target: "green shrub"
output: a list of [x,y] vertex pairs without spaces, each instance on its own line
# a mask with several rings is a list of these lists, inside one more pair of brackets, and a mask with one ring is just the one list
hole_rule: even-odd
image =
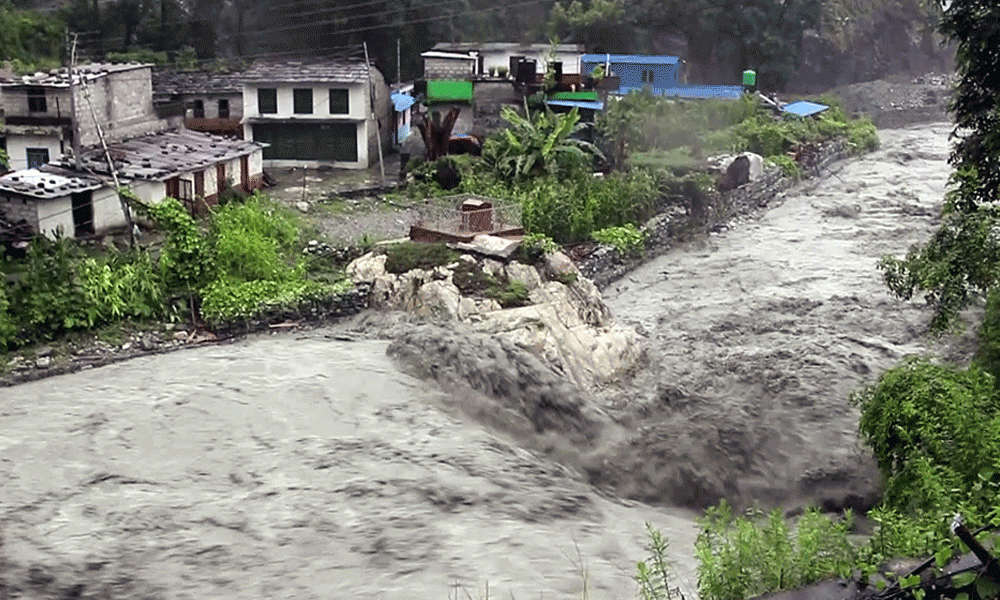
[[85,258],[79,261],[77,268],[82,295],[85,300],[85,306],[89,307],[87,328],[91,328],[98,324],[114,322],[129,318],[149,319],[163,314],[166,295],[161,273],[146,251],[140,250],[128,255],[115,252],[101,259]]
[[632,224],[628,224],[624,226],[607,228],[597,231],[592,234],[594,239],[600,243],[612,246],[624,256],[638,256],[644,248],[645,244],[645,235]]
[[935,364],[921,358],[911,358],[882,374],[877,382],[853,395],[851,400],[861,409],[859,432],[872,449],[887,483],[882,506],[908,515],[937,511],[945,508],[971,504],[986,512],[991,508],[993,495],[1000,489],[1000,398],[993,393],[994,383],[992,376],[974,367],[967,370]]
[[351,282],[345,281],[333,285],[304,279],[287,281],[265,280],[239,281],[228,281],[220,279],[208,285],[203,292],[202,315],[210,323],[219,323],[246,320],[260,316],[271,310],[297,310],[312,301],[333,297],[349,289]]
[[400,274],[418,268],[428,270],[438,266],[444,266],[457,260],[459,253],[448,248],[444,243],[401,242],[388,247],[386,252],[387,256],[385,266],[386,272]]
[[[675,597],[674,591],[670,586],[672,578],[672,566],[667,557],[669,545],[663,534],[648,522],[645,524],[649,542],[646,548],[649,554],[647,560],[637,562],[637,572],[635,578],[639,586],[639,592],[642,600],[669,600]],[[677,597],[683,597],[678,592]]]
[[848,126],[847,136],[848,142],[855,153],[877,150],[880,146],[877,129],[869,117],[865,117],[850,122]]
[[69,240],[63,239],[51,242],[44,238],[37,238],[32,243],[25,261],[20,264],[20,274],[10,296],[10,311],[14,318],[24,343],[48,340],[64,332],[92,325],[96,320],[96,314],[100,309],[86,299],[78,282],[76,263],[79,257],[78,251]]
[[766,160],[780,167],[784,175],[796,179],[801,178],[801,168],[798,164],[792,157],[785,154],[768,156]]
[[535,264],[545,255],[556,251],[560,248],[557,243],[545,234],[537,233],[534,233],[525,235],[517,250],[515,258],[521,262],[531,265]]
[[729,506],[723,501],[719,506],[708,509],[699,523],[702,530],[697,539],[695,547],[699,563],[699,595],[704,600],[740,600],[774,591],[802,586],[825,578],[848,576],[855,563],[856,551],[846,536],[853,525],[850,513],[842,520],[832,519],[812,509],[804,513],[793,529],[776,510],[765,516],[759,511],[751,511],[745,516],[734,517]]
[[6,277],[0,277],[0,348],[8,348],[13,346],[17,340],[18,327],[10,310],[10,301]]
[[221,273],[244,280],[263,279],[281,279],[290,275],[298,257],[293,251],[299,239],[299,219],[290,210],[260,195],[255,195],[240,203],[230,203],[217,209],[211,219],[211,247],[215,268]]

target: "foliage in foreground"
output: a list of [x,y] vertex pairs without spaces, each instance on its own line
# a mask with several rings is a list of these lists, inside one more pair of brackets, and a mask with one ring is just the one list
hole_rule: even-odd
[[708,510],[698,524],[703,528],[696,542],[696,553],[699,560],[699,596],[705,600],[741,600],[768,592],[802,586],[827,578],[848,576],[854,565],[856,551],[846,537],[852,525],[850,513],[843,519],[833,519],[813,509],[804,513],[791,528],[777,509],[765,516],[759,511],[751,511],[745,515],[735,516],[727,504],[723,502]]

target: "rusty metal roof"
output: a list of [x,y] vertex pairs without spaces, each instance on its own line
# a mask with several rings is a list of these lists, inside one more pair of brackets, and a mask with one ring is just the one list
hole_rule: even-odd
[[[333,59],[321,60],[299,60],[283,61],[262,59],[254,62],[244,75],[243,80],[248,83],[343,83],[366,82],[368,78],[368,71],[363,61],[337,60]],[[373,79],[383,80],[381,73],[373,65],[372,70]]]

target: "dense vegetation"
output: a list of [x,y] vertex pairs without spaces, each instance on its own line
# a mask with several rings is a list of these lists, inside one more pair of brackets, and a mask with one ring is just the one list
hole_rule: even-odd
[[209,323],[240,322],[276,309],[297,309],[312,301],[334,296],[347,289],[340,277],[322,277],[310,272],[310,263],[301,257],[300,225],[292,213],[258,194],[242,202],[232,202],[215,210],[206,224],[195,221],[179,201],[169,199],[148,208],[148,215],[167,235],[157,254],[143,248],[130,252],[88,253],[65,238],[52,242],[40,237],[32,245],[25,260],[5,260],[5,265],[15,283],[0,282],[0,347],[13,347],[49,340],[64,333],[127,320],[163,319],[172,321],[200,317]]
[[[409,168],[416,178],[408,193],[417,198],[462,192],[478,194],[519,204],[525,231],[544,235],[563,245],[597,240],[614,245],[627,255],[640,252],[643,240],[636,228],[669,203],[682,205],[696,221],[701,217],[699,210],[714,187],[714,179],[705,173],[707,156],[744,151],[757,152],[795,177],[800,169],[790,153],[832,139],[845,139],[857,153],[878,147],[877,131],[868,119],[850,119],[832,98],[820,98],[833,106],[817,118],[772,115],[750,96],[738,101],[709,100],[684,102],[659,98],[647,92],[633,92],[623,98],[611,101],[592,127],[581,124],[576,109],[559,115],[542,108],[532,109],[528,117],[508,108],[503,113],[509,126],[486,139],[481,157],[445,157],[429,164],[419,159]],[[456,190],[443,190],[435,178],[445,164],[460,172],[460,184]],[[592,176],[595,164],[606,171],[601,178]],[[580,139],[593,136],[593,144]]]

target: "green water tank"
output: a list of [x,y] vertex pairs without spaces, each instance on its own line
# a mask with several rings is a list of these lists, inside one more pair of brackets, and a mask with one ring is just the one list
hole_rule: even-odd
[[756,70],[745,70],[743,73],[743,86],[756,86]]

